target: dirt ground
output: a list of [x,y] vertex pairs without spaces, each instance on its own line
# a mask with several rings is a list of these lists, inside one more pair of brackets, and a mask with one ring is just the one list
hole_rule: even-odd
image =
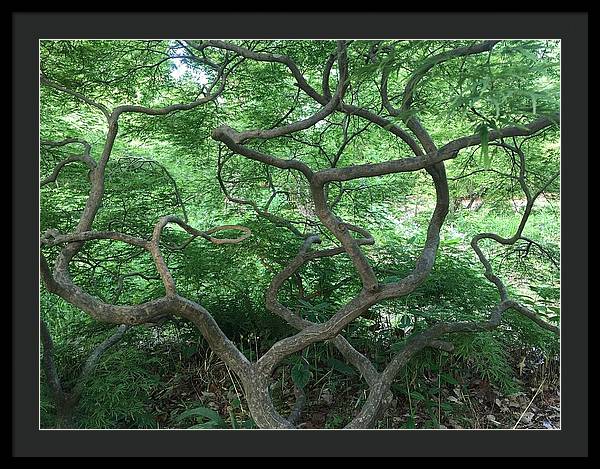
[[[380,423],[381,429],[417,428],[458,429],[560,429],[560,378],[558,361],[543,363],[530,358],[513,363],[520,391],[506,396],[485,380],[469,377],[469,370],[460,370],[464,379],[460,385],[447,384],[440,386],[439,397],[434,398],[427,407],[410,402],[407,396],[397,395]],[[215,410],[229,423],[232,413],[237,422],[249,421],[250,417],[242,393],[241,383],[209,350],[206,356],[195,362],[190,362],[185,373],[177,373],[153,399],[154,405],[153,414],[157,416],[157,425],[161,428],[186,428],[191,425],[190,421],[176,421],[177,414],[196,405]],[[361,393],[366,396],[365,389],[357,382],[331,380],[325,385],[325,378],[306,389],[307,402],[297,427],[306,429],[325,428],[341,428],[358,411]],[[272,392],[277,406],[284,414],[293,407],[295,400],[294,388],[290,380],[283,376],[273,388]]]

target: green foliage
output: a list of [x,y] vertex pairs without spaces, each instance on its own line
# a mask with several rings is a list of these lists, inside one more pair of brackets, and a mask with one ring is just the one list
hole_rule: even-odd
[[229,416],[229,421],[224,420],[218,413],[212,409],[202,406],[198,406],[186,410],[178,414],[175,418],[175,422],[183,422],[193,420],[198,422],[186,428],[193,429],[223,429],[227,428],[236,429],[248,429],[255,428],[255,424],[250,418],[242,421],[238,421],[234,413],[231,410]]
[[481,152],[483,159],[483,165],[485,169],[490,169],[491,165],[491,161],[488,148],[489,140],[489,131],[488,127],[486,123],[482,123],[476,129],[481,139]]
[[307,363],[296,363],[292,368],[291,374],[294,384],[300,388],[304,388],[307,384],[312,376]]
[[217,412],[209,408],[203,407],[194,407],[183,412],[178,415],[175,420],[180,421],[191,418],[197,419],[198,423],[188,428],[196,429],[197,428],[226,428],[226,423]]
[[[215,245],[198,238],[179,250],[190,238],[183,230],[170,226],[163,233],[161,247],[181,294],[203,305],[248,358],[255,361],[273,343],[295,331],[265,308],[264,293],[274,276],[297,252],[303,240],[284,227],[258,215],[251,206],[227,201],[216,180],[218,158],[225,162],[220,172],[231,196],[255,202],[259,208],[291,222],[301,233],[321,232],[323,249],[339,244],[317,221],[307,183],[293,172],[276,170],[237,155],[229,156],[209,137],[212,130],[223,122],[241,131],[301,120],[322,107],[301,91],[284,65],[246,60],[232,73],[222,96],[215,103],[163,118],[124,114],[106,173],[105,195],[93,227],[148,238],[158,218],[169,214],[184,218],[201,231],[221,224],[241,224],[253,230],[251,238],[237,245]],[[480,136],[481,146],[464,151],[446,164],[452,199],[481,197],[481,209],[452,208],[447,217],[434,269],[423,284],[404,298],[377,304],[345,329],[345,336],[381,370],[411,335],[438,321],[469,321],[485,319],[499,299],[468,243],[477,232],[492,232],[511,237],[521,220],[524,194],[514,178],[519,168],[509,153],[490,140],[490,133],[503,126],[518,126],[559,109],[559,43],[547,39],[499,42],[491,52],[447,61],[431,69],[415,91],[410,112],[385,118],[404,129],[404,120],[417,114],[438,145],[464,135]],[[196,99],[216,71],[186,58],[187,52],[178,41],[40,41],[41,68],[46,77],[109,107],[125,103],[157,107]],[[155,395],[168,384],[164,372],[184,376],[207,344],[189,323],[164,324],[159,330],[137,328],[105,355],[85,387],[75,418],[79,428],[156,428]],[[371,231],[377,243],[363,249],[382,283],[397,282],[411,272],[423,246],[436,195],[428,173],[422,171],[328,184],[329,202],[337,216]],[[533,348],[552,358],[559,353],[559,340],[513,310],[505,312],[502,327],[490,333],[447,337],[455,346],[454,359],[426,349],[407,365],[394,384],[394,393],[427,410],[431,427],[438,426],[442,412],[452,412],[453,403],[439,401],[440,386],[459,386],[457,370],[468,370],[508,394],[517,390],[510,354],[516,349]],[[482,242],[497,274],[506,280],[511,295],[552,323],[560,323],[560,277],[553,261],[560,261],[560,183],[558,179],[545,189],[545,196],[534,209],[523,234],[539,243],[528,247],[522,240],[510,249]],[[335,113],[321,123],[289,137],[251,143],[259,151],[304,162],[314,170],[385,161],[412,155],[408,145],[360,117]],[[111,240],[87,242],[70,266],[74,282],[104,301],[119,304],[137,304],[165,294],[150,254],[138,248]],[[373,41],[353,41],[348,53],[351,82],[347,103],[377,111],[382,71],[389,72],[390,101],[400,108],[400,94],[411,74],[430,62],[432,56],[473,41],[382,41],[378,61],[368,60]],[[346,255],[312,261],[300,270],[303,293],[295,281],[285,282],[278,299],[309,321],[324,322],[360,290],[360,280]],[[66,385],[72,384],[88,354],[111,330],[42,289],[40,311],[54,338],[57,366]],[[47,141],[74,137],[89,140],[96,162],[102,153],[106,130],[102,115],[95,109],[53,89],[41,87],[40,137]],[[40,232],[52,228],[68,234],[76,227],[89,191],[88,167],[80,163],[65,165],[56,182],[40,189]],[[358,373],[328,344],[316,344],[285,361],[285,379],[310,394],[326,380],[330,390],[364,386]],[[335,41],[233,41],[251,49],[291,56],[311,86],[320,91],[323,64],[336,48]],[[520,143],[527,156],[526,180],[535,193],[560,167],[559,130],[554,127]],[[239,412],[217,411],[200,402],[185,402],[185,410],[175,409],[166,424],[194,428],[249,428],[254,424]],[[81,152],[81,145],[73,144],[40,148],[41,178],[49,175],[62,159]],[[55,409],[42,376],[41,425],[52,428]],[[348,421],[349,412],[337,411],[324,424],[336,429]],[[339,72],[334,65],[328,86],[334,90]],[[214,62],[224,58],[222,51],[205,51]],[[50,264],[57,258],[58,248],[45,249]],[[415,427],[414,412],[404,426]],[[348,133],[357,135],[349,143],[344,140]]]
[[516,392],[519,389],[514,380],[513,370],[510,364],[508,354],[501,341],[494,334],[484,333],[479,334],[461,336],[451,339],[455,346],[454,352],[458,358],[463,360],[469,365],[473,366],[481,377],[493,383],[501,389],[503,393],[508,394]]
[[[102,356],[95,370],[83,384],[79,382],[79,375],[82,365],[94,346],[107,337],[107,333],[115,332],[110,328],[104,331],[100,330],[97,324],[83,323],[80,318],[67,321],[62,317],[60,322],[49,323],[49,329],[54,330],[55,342],[55,353],[59,374],[64,389],[70,391],[78,384],[82,384],[82,391],[80,399],[73,416],[75,425],[81,428],[155,428],[156,424],[150,408],[150,394],[162,384],[159,375],[148,366],[152,361],[145,350],[136,347],[136,342],[147,339],[143,334],[135,333],[110,349]],[[54,406],[49,396],[45,377],[42,373],[41,391],[42,426],[53,426],[55,411]],[[77,327],[77,335],[70,336],[68,330],[73,327]]]
[[129,346],[116,349],[113,353],[105,357],[85,386],[78,409],[80,425],[84,428],[148,428],[157,427],[150,409],[150,394],[162,383],[158,376],[146,369],[145,363],[148,359],[146,352]]

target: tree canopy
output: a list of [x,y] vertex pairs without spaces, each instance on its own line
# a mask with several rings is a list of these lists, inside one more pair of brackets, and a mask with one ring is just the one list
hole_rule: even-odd
[[[392,404],[399,376],[428,351],[472,361],[483,375],[511,388],[502,351],[509,346],[557,350],[559,327],[560,44],[551,40],[421,41],[410,40],[350,41],[233,40],[61,40],[40,42],[40,114],[42,331],[44,375],[50,393],[64,414],[72,411],[101,356],[134,329],[150,324],[160,328],[177,317],[190,324],[236,379],[254,425],[263,428],[294,428],[300,423],[308,388],[325,369],[363,382],[365,393],[340,427],[376,428]],[[117,325],[90,353],[71,392],[61,383],[52,348],[76,323],[88,322]],[[296,392],[292,406],[277,398],[273,383],[286,381],[286,373]],[[219,417],[203,407],[183,416],[215,423]],[[324,350],[317,364],[306,359],[310,350]]]

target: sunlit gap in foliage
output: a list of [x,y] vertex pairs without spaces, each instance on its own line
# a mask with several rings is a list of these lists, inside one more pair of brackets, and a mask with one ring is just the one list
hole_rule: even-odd
[[209,78],[204,71],[196,67],[189,65],[189,59],[183,58],[187,53],[186,49],[179,43],[176,41],[171,41],[170,44],[169,53],[171,57],[171,76],[176,80],[181,80],[189,77],[192,81],[196,81],[201,86],[206,86],[209,82]]

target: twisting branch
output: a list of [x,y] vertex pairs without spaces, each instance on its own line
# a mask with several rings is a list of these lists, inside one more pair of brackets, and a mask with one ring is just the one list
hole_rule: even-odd
[[77,383],[73,389],[72,394],[74,397],[79,398],[87,380],[95,370],[102,355],[110,348],[120,341],[124,335],[130,328],[132,326],[124,325],[118,325],[113,334],[112,334],[97,346],[92,351],[88,356],[80,374]]
[[42,139],[40,141],[40,145],[54,148],[64,146],[70,144],[79,144],[83,145],[84,149],[84,155],[90,155],[91,149],[91,145],[86,141],[82,139],[74,138],[68,138],[61,141],[54,141]]
[[146,240],[120,232],[110,231],[87,231],[76,233],[66,234],[64,235],[55,230],[49,229],[41,237],[41,244],[49,246],[101,239],[107,239],[124,242],[124,243],[148,249],[150,243]]
[[249,59],[261,62],[271,62],[283,64],[288,68],[297,81],[299,87],[309,94],[309,95],[318,102],[321,97],[308,83],[300,71],[298,67],[288,56],[261,52],[255,52],[249,49],[224,41],[210,40],[208,41],[187,41],[188,45],[196,50],[201,51],[208,47],[212,47],[229,51],[234,52],[240,56]]
[[[349,168],[335,168],[314,172],[303,163],[293,160],[285,160],[249,149],[243,144],[244,138],[230,127],[222,126],[213,133],[213,138],[226,144],[232,151],[247,157],[281,169],[295,169],[304,174],[310,184],[315,210],[320,220],[338,239],[354,264],[363,283],[363,291],[322,324],[309,324],[276,301],[277,290],[285,280],[291,277],[303,263],[311,245],[318,241],[317,237],[308,236],[299,254],[282,272],[275,277],[267,295],[267,307],[299,329],[303,327],[296,335],[276,342],[256,363],[265,381],[276,365],[286,356],[298,351],[317,341],[333,338],[350,322],[379,301],[408,294],[426,279],[433,265],[439,242],[439,233],[449,207],[449,197],[446,177],[442,161],[457,156],[458,150],[481,143],[481,136],[475,135],[454,140],[439,149],[417,119],[413,116],[404,118],[406,123],[415,134],[427,152],[423,153],[419,147],[413,148],[416,156],[384,163],[354,166]],[[374,176],[418,169],[426,169],[433,178],[437,194],[436,207],[430,221],[426,243],[413,271],[397,283],[380,286],[357,241],[349,235],[348,226],[335,216],[328,207],[324,186],[327,182]],[[502,303],[492,314],[490,321],[483,323],[459,323],[438,326],[430,332],[413,339],[412,345],[395,358],[382,375],[371,385],[370,402],[350,425],[359,427],[371,423],[373,418],[381,411],[383,399],[398,369],[417,351],[426,346],[449,349],[450,345],[438,338],[445,333],[463,331],[479,331],[498,326],[501,314],[509,305]],[[427,71],[436,64],[455,56],[477,53],[492,47],[493,41],[482,45],[457,50],[452,53],[439,55],[415,72],[406,89],[404,104],[406,112],[410,105],[415,87]],[[490,132],[489,141],[511,136],[530,135],[552,124],[555,119],[541,118],[526,126],[504,128]],[[268,414],[264,417],[272,424],[279,421],[278,415],[261,405],[257,412]]]
[[263,139],[269,139],[308,129],[324,119],[334,111],[342,98],[347,86],[347,61],[345,45],[341,42],[338,45],[337,59],[341,72],[337,88],[335,93],[330,100],[321,110],[309,117],[286,125],[265,130],[251,130],[242,132],[238,132],[231,130],[229,134],[235,144],[243,144],[246,140],[254,138]]
[[[219,149],[219,154],[217,164],[217,180],[222,192],[227,200],[237,204],[250,206],[258,216],[268,220],[276,226],[286,228],[296,236],[304,239],[304,235],[293,225],[293,223],[273,213],[268,211],[268,206],[271,200],[267,204],[267,208],[261,209],[257,203],[253,201],[232,196],[229,192],[223,180],[222,173],[226,160],[222,158],[221,146]],[[273,192],[273,197],[276,195]]]
[[[344,252],[343,247],[326,249],[315,251],[310,251],[311,246],[321,242],[320,237],[316,235],[308,235],[302,245],[296,257],[285,266],[272,280],[267,290],[266,297],[266,305],[269,310],[283,319],[292,326],[300,330],[316,324],[299,316],[279,302],[277,298],[279,291],[285,282],[295,275],[305,264],[311,260],[335,256]],[[352,347],[340,334],[333,340],[334,344],[347,360],[357,368],[370,384],[377,373],[371,363],[361,354]],[[367,236],[356,241],[360,245],[374,244],[372,236],[365,232]]]
[[131,272],[129,273],[121,274],[117,275],[117,288],[112,300],[112,303],[117,303],[119,300],[123,291],[124,285],[124,279],[136,276],[141,278],[147,281],[156,280],[160,280],[160,276],[155,276],[147,275],[141,272]]
[[56,90],[70,95],[83,102],[101,111],[108,121],[110,118],[110,112],[108,108],[104,105],[95,101],[94,101],[83,94],[66,87],[59,83],[55,81],[48,79],[42,72],[40,75],[40,83]]
[[226,125],[222,125],[213,130],[211,135],[214,140],[221,141],[231,150],[248,158],[282,169],[294,169],[301,172],[308,179],[312,178],[313,172],[306,164],[294,159],[289,159],[285,160],[254,150],[240,144],[239,132]]
[[126,166],[123,170],[139,169],[143,168],[147,165],[151,167],[158,167],[172,185],[177,204],[181,208],[185,223],[188,221],[188,216],[186,207],[175,179],[164,165],[153,159],[138,157],[122,157],[115,160],[120,167]]
[[558,262],[549,250],[547,249],[539,243],[527,237],[521,236],[520,239],[528,243],[529,246],[533,245],[537,247],[540,252],[550,261],[556,270],[561,270]]
[[[71,90],[42,77],[42,83],[68,94],[101,110],[108,122],[108,130],[103,150],[97,165],[90,173],[91,188],[85,207],[74,233],[90,231],[104,194],[105,182],[105,172],[118,132],[118,121],[121,114],[131,112],[152,115],[166,115],[173,112],[192,109],[204,103],[214,101],[224,89],[227,76],[236,67],[235,63],[229,70],[225,69],[230,62],[227,58],[221,66],[213,84],[209,88],[209,94],[186,104],[177,104],[155,109],[141,106],[129,105],[118,106],[110,112],[104,105],[96,103],[80,93]],[[54,277],[66,283],[71,283],[68,268],[70,262],[83,245],[80,241],[66,245],[59,255],[54,267]],[[219,89],[211,94],[213,87],[220,83]]]
[[541,319],[538,314],[532,311],[516,301],[512,300],[509,300],[505,303],[508,307],[513,309],[519,313],[529,318],[535,323],[542,328],[552,332],[558,335],[560,334],[560,328]]
[[74,162],[81,162],[87,165],[90,170],[95,169],[96,163],[90,155],[91,149],[91,145],[83,139],[71,138],[60,141],[40,140],[40,145],[53,148],[60,147],[71,144],[79,144],[84,146],[84,153],[80,155],[73,155],[66,158],[59,162],[55,167],[52,173],[40,182],[40,188],[50,183],[55,182],[64,166]]
[[[467,137],[462,137],[452,141],[438,149],[425,154],[421,152],[419,156],[409,157],[379,163],[356,165],[343,168],[331,168],[315,172],[303,162],[290,159],[286,160],[262,153],[237,143],[237,132],[229,127],[224,125],[214,130],[212,134],[213,139],[223,142],[230,150],[254,160],[282,169],[294,169],[302,173],[310,182],[314,177],[315,183],[323,184],[332,181],[346,181],[361,178],[378,176],[402,172],[414,172],[456,157],[460,150],[481,144],[481,136],[477,134]],[[497,140],[503,137],[530,135],[546,127],[553,125],[556,120],[542,117],[525,126],[515,127],[507,127],[499,130],[489,131],[489,141]]]
[[526,167],[525,155],[521,148],[508,145],[502,144],[503,147],[518,154],[519,160],[519,174],[517,178],[521,188],[526,197],[527,203],[520,222],[514,235],[509,238],[502,237],[494,233],[480,233],[474,236],[471,242],[471,246],[475,252],[479,260],[485,269],[484,276],[495,285],[499,293],[501,301],[509,307],[528,317],[542,327],[558,334],[560,332],[558,327],[547,323],[539,318],[533,312],[522,306],[513,300],[510,300],[507,289],[503,282],[494,272],[491,263],[480,248],[479,243],[481,240],[490,239],[502,245],[514,245],[518,240],[523,238],[522,234],[531,213],[536,200],[543,191],[560,175],[556,172],[533,196],[526,180]]
[[66,395],[61,382],[54,359],[54,345],[49,331],[45,321],[40,320],[40,336],[43,347],[43,353],[41,362],[49,388],[54,400],[57,404],[59,406],[66,401]]
[[[320,104],[325,106],[331,101],[330,92],[326,92],[322,95],[312,88],[297,66],[290,57],[283,55],[264,53],[257,53],[246,48],[223,41],[206,41],[202,42],[188,41],[191,46],[201,50],[207,47],[213,47],[234,52],[245,58],[263,62],[283,63],[290,71],[296,80],[299,88],[303,90],[306,94]],[[393,122],[367,109],[340,102],[336,109],[350,115],[356,115],[370,121],[400,138],[418,155],[421,150],[418,143],[403,129],[394,124]],[[325,67],[325,74],[330,73],[330,67]],[[332,66],[336,59],[332,59]]]
[[92,158],[87,155],[74,155],[69,157],[68,157],[58,163],[52,173],[40,182],[40,187],[42,187],[53,182],[55,182],[64,166],[74,162],[81,162],[86,164],[91,171],[96,167],[96,163]]
[[[500,300],[486,321],[439,322],[408,338],[405,346],[381,372],[340,334],[353,321],[377,303],[409,294],[425,281],[432,270],[440,242],[440,232],[449,208],[449,194],[444,162],[457,156],[460,150],[481,144],[481,135],[464,136],[438,147],[410,108],[417,86],[432,67],[445,61],[490,50],[497,41],[488,41],[434,55],[413,72],[405,86],[400,110],[393,107],[387,94],[388,70],[384,70],[381,105],[393,116],[400,116],[416,139],[398,125],[370,110],[345,103],[344,98],[349,86],[348,43],[338,40],[336,52],[326,60],[321,81],[322,94],[311,87],[295,62],[289,56],[257,51],[226,41],[187,41],[183,46],[217,74],[204,96],[187,103],[155,108],[124,104],[111,110],[77,92],[43,78],[41,83],[101,110],[107,119],[108,128],[102,153],[90,173],[90,192],[78,225],[72,233],[64,235],[50,229],[40,239],[42,246],[64,245],[51,271],[43,254],[40,259],[41,275],[48,290],[101,321],[118,324],[140,324],[167,315],[177,315],[193,322],[214,351],[241,379],[250,411],[257,425],[262,428],[293,428],[299,412],[296,408],[287,420],[277,412],[269,392],[272,372],[283,359],[319,341],[331,340],[348,362],[356,367],[369,385],[369,399],[348,427],[361,428],[372,426],[389,402],[390,385],[401,368],[419,351],[426,347],[450,351],[452,345],[444,339],[448,333],[489,331],[499,325],[504,312],[511,308],[550,330],[558,329],[546,324],[533,313],[509,298],[506,289],[478,245],[480,239],[492,239],[502,244],[512,244],[520,239],[535,200],[559,174],[532,195],[526,181],[524,154],[518,146],[509,149],[519,156],[519,174],[516,178],[527,198],[527,207],[514,237],[504,238],[492,233],[482,233],[474,238],[472,245],[485,268],[486,277],[496,285],[500,293]],[[118,133],[118,121],[121,114],[129,112],[158,116],[192,109],[215,99],[224,91],[228,77],[244,60],[277,63],[287,66],[300,89],[322,107],[311,116],[283,125],[290,113],[270,128],[238,131],[224,124],[213,130],[212,138],[226,145],[232,152],[274,168],[298,171],[306,178],[317,218],[339,243],[330,248],[312,250],[322,239],[314,234],[304,235],[289,222],[267,211],[277,192],[272,180],[268,180],[272,195],[263,209],[256,203],[230,195],[221,176],[223,162],[219,157],[218,180],[225,197],[233,202],[251,206],[259,216],[286,228],[304,240],[297,255],[274,276],[266,294],[266,307],[299,331],[277,342],[254,362],[250,362],[226,336],[204,307],[178,294],[175,280],[160,250],[161,236],[167,225],[175,224],[191,235],[182,248],[199,236],[214,244],[236,244],[250,236],[250,229],[236,225],[219,226],[206,231],[197,230],[175,216],[161,217],[155,224],[151,239],[147,240],[114,231],[95,231],[91,228],[103,199],[105,171]],[[412,270],[403,279],[384,285],[378,280],[363,247],[376,241],[366,229],[344,221],[331,210],[336,203],[328,200],[328,184],[395,173],[416,171],[425,169],[431,177],[436,191],[436,204],[430,219],[425,242]],[[317,171],[293,157],[285,159],[248,147],[255,138],[263,141],[292,134],[312,127],[336,112],[345,113],[347,124],[353,115],[368,120],[365,129],[372,123],[385,129],[408,145],[413,155],[377,163],[338,168],[339,156],[352,138],[345,126],[343,143],[330,168]],[[112,239],[150,251],[165,289],[164,297],[136,305],[116,305],[105,303],[74,284],[69,275],[69,263],[85,243],[94,239]],[[352,262],[362,284],[361,290],[322,323],[309,322],[278,301],[278,294],[284,282],[299,277],[299,271],[308,261],[346,254]],[[489,131],[488,142],[510,137],[532,136],[558,122],[557,115],[539,118],[525,126],[513,126]],[[225,51],[224,63],[216,65],[205,56],[207,47]],[[237,238],[219,238],[211,235],[230,228],[244,232]],[[335,62],[339,78],[333,95],[328,85]],[[373,48],[369,53],[371,60],[377,54]]]
[[408,111],[412,103],[415,90],[420,82],[433,67],[444,62],[455,58],[478,54],[490,51],[500,41],[496,40],[492,40],[454,49],[438,54],[428,59],[419,67],[415,70],[405,85],[400,111],[393,109],[387,100],[387,75],[384,82],[386,86],[382,86],[384,106],[393,115]]
[[[228,244],[240,242],[251,234],[247,228],[236,226],[224,226],[201,232],[174,217],[159,220],[150,241],[115,232],[96,232],[92,230],[92,225],[103,198],[105,183],[105,171],[118,131],[118,120],[123,113],[136,112],[151,115],[166,115],[172,112],[191,109],[215,99],[224,89],[227,76],[236,65],[225,71],[227,60],[221,68],[215,83],[220,82],[220,87],[213,93],[186,104],[178,104],[156,109],[130,105],[120,106],[111,111],[81,94],[43,78],[42,83],[76,98],[101,110],[109,123],[103,151],[96,166],[90,173],[91,188],[82,215],[73,233],[61,235],[53,230],[41,238],[42,245],[67,243],[56,260],[52,273],[44,255],[40,253],[40,273],[46,288],[99,321],[110,323],[134,325],[151,321],[158,317],[173,314],[189,319],[196,325],[217,355],[247,383],[249,362],[225,335],[208,312],[203,307],[176,294],[174,282],[158,248],[160,233],[167,223],[176,223],[194,236],[200,236],[216,244]],[[138,246],[148,250],[152,253],[167,292],[166,296],[137,305],[115,305],[106,303],[91,295],[73,283],[69,271],[70,262],[86,241],[93,239],[114,239]],[[233,239],[212,237],[214,233],[228,229],[240,229],[246,233],[239,238]]]
[[62,427],[71,425],[72,416],[80,400],[84,387],[96,368],[101,358],[107,350],[119,342],[130,327],[126,325],[119,325],[111,335],[93,349],[88,355],[81,371],[75,380],[75,383],[69,392],[65,390],[60,378],[54,359],[54,350],[52,338],[45,321],[40,320],[40,334],[43,346],[42,366],[47,380],[56,406],[58,426]]
[[[222,225],[211,228],[205,231],[201,231],[196,229],[174,216],[165,217],[167,223],[173,223],[178,225],[194,237],[200,237],[214,244],[236,244],[242,242],[253,234],[250,229],[244,226],[238,225]],[[242,231],[244,234],[236,238],[220,238],[211,236],[211,235],[220,231],[226,231],[228,230],[235,230]]]
[[225,81],[222,81],[217,91],[197,99],[188,103],[176,104],[171,105],[160,108],[153,108],[136,105],[124,105],[116,107],[111,114],[111,118],[117,118],[120,114],[129,112],[136,113],[141,113],[153,116],[167,115],[175,111],[184,111],[193,109],[201,105],[215,100],[220,95],[223,90],[225,85]]
[[[177,217],[173,216],[167,216],[159,219],[154,228],[152,238],[148,244],[148,248],[154,259],[157,269],[165,287],[167,296],[175,295],[176,291],[174,279],[161,253],[159,245],[160,237],[163,230],[168,224],[173,223],[178,225],[191,235],[193,239],[200,236],[214,244],[236,244],[251,236],[251,230],[246,227],[239,225],[225,225],[215,227],[203,232],[192,227]],[[223,230],[239,230],[245,233],[237,238],[216,238],[210,235]]]

